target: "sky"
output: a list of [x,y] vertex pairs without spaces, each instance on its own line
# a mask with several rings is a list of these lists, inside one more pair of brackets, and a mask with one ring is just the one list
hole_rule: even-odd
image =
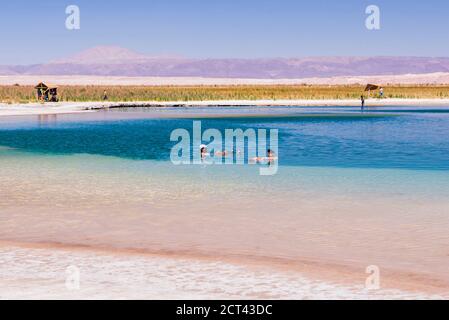
[[[18,0],[2,2],[0,13],[0,65],[43,63],[70,55],[83,50],[100,45],[113,45],[152,55],[173,54],[194,58],[249,58],[272,57],[336,56],[432,56],[449,57],[449,0],[429,0],[423,1],[407,0],[184,0],[44,0],[38,1]],[[380,10],[380,30],[368,30],[364,23],[368,16],[365,11],[368,5],[377,5]],[[77,5],[80,10],[80,30],[70,30],[66,28],[66,8],[70,5]]]

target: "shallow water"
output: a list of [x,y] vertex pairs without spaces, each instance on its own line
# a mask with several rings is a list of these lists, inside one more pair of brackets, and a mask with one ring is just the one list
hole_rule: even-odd
[[[232,108],[187,108],[135,109],[72,115],[4,118],[0,120],[0,240],[84,245],[94,248],[138,249],[150,253],[186,254],[193,257],[207,256],[218,260],[236,257],[254,258],[270,264],[270,259],[285,259],[298,269],[304,259],[345,266],[363,274],[366,266],[376,264],[387,273],[400,272],[406,281],[435,284],[437,293],[448,292],[449,198],[449,167],[447,159],[449,148],[449,109],[383,108],[362,114],[353,108]],[[201,119],[204,128],[275,128],[280,130],[279,156],[280,166],[276,176],[260,176],[259,165],[194,165],[174,166],[169,160],[171,130],[175,128],[191,129],[193,119]]]

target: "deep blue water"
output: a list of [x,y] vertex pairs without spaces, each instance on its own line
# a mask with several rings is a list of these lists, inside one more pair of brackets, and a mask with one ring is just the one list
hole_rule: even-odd
[[[281,165],[304,166],[317,166],[375,168],[392,168],[442,170],[449,170],[449,113],[447,108],[418,109],[414,108],[391,108],[374,110],[361,114],[356,109],[346,108],[265,108],[257,109],[232,107],[224,108],[176,110],[160,110],[161,114],[172,112],[181,113],[202,121],[203,130],[214,127],[224,133],[225,129],[270,128],[279,130],[279,157]],[[71,115],[6,119],[0,120],[0,146],[16,148],[24,151],[55,154],[92,154],[114,156],[130,159],[168,160],[171,148],[175,143],[170,141],[170,133],[177,128],[192,129],[192,118],[184,119],[158,119],[150,118],[145,110],[134,109],[82,115]],[[242,115],[234,118],[219,117],[230,114]],[[203,116],[206,111],[215,118]]]

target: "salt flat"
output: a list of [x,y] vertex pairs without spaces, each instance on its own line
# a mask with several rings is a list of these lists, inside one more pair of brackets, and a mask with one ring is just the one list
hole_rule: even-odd
[[377,83],[385,85],[388,84],[449,84],[449,73],[441,72],[436,73],[418,74],[390,75],[368,76],[349,76],[321,77],[290,79],[262,79],[240,78],[216,78],[194,77],[136,77],[114,76],[87,76],[82,75],[70,76],[46,75],[16,75],[0,76],[0,85],[35,85],[42,81],[62,85],[170,85],[277,85],[299,84],[322,85],[343,85],[356,84]]

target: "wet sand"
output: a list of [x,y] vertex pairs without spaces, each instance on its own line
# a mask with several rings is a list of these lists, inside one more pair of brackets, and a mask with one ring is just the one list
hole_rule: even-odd
[[[445,299],[441,295],[422,293],[416,290],[408,291],[396,289],[368,288],[360,282],[346,283],[340,281],[318,280],[307,273],[301,273],[280,263],[276,265],[232,260],[221,260],[170,254],[147,254],[129,251],[96,249],[55,245],[6,243],[0,241],[0,260],[2,264],[0,271],[0,299],[402,299]],[[308,265],[316,270],[320,266]]]

